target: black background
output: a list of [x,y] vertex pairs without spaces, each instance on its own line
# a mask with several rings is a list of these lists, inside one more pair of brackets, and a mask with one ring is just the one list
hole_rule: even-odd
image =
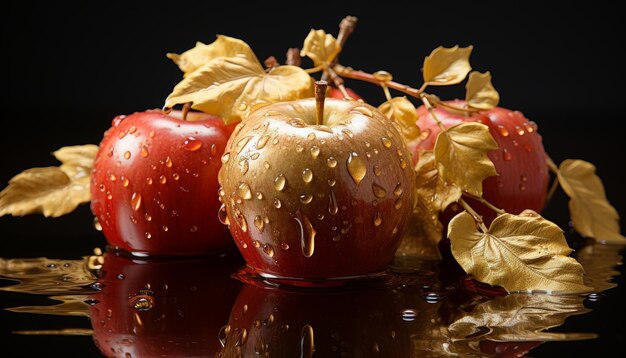
[[[383,68],[392,73],[397,81],[417,86],[421,85],[421,62],[435,46],[475,45],[471,61],[475,70],[490,70],[503,107],[519,110],[539,124],[545,148],[557,163],[566,158],[579,158],[593,162],[606,187],[607,196],[620,213],[626,213],[626,191],[621,177],[626,149],[623,127],[625,74],[620,48],[624,43],[624,22],[617,10],[600,2],[564,5],[551,11],[539,3],[507,4],[428,2],[395,3],[389,0],[367,7],[364,2],[303,3],[258,2],[252,5],[232,1],[218,7],[212,2],[173,2],[166,6],[149,3],[99,1],[72,5],[57,2],[42,4],[23,2],[6,6],[1,12],[3,65],[1,71],[0,183],[6,183],[14,175],[27,168],[57,164],[49,153],[65,145],[98,143],[115,115],[161,107],[170,90],[182,77],[177,67],[164,55],[168,52],[182,52],[194,46],[196,41],[211,43],[218,33],[240,38],[249,43],[261,61],[272,54],[282,61],[287,47],[300,47],[310,28],[322,28],[336,34],[338,22],[346,15],[356,15],[360,22],[341,55],[341,63],[372,72]],[[88,206],[59,219],[45,219],[38,216],[0,218],[0,257],[30,257],[39,256],[76,258],[89,253],[94,246],[104,246],[104,239],[93,230]],[[623,350],[618,339],[624,339],[622,323],[615,320],[615,314],[624,316],[624,276],[616,279],[622,287],[609,291],[606,298],[594,306],[593,314],[567,319],[568,329],[601,332],[601,338],[592,342],[545,344],[531,355],[545,356],[568,351],[579,355],[602,352],[612,347]],[[559,193],[544,213],[563,227],[568,227],[565,197]],[[383,94],[371,85],[348,82],[348,86],[375,103],[380,103]],[[446,98],[463,97],[463,86],[436,92]],[[22,296],[18,302],[3,302],[1,308],[24,303]],[[12,337],[20,343],[37,340]],[[18,323],[24,316],[9,316]]]

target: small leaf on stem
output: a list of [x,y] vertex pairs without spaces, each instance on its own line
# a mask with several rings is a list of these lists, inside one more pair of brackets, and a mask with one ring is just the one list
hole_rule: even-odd
[[0,217],[8,214],[19,216],[35,213],[42,213],[47,217],[57,217],[71,212],[79,205],[90,201],[90,171],[98,149],[96,145],[77,146],[63,147],[53,153],[58,160],[62,162],[61,167],[31,168],[15,176],[9,181],[9,185],[0,193]]
[[587,161],[567,159],[562,162],[558,171],[558,180],[566,194],[570,197],[569,206],[571,217],[575,230],[585,237],[590,237],[602,242],[626,244],[626,237],[620,234],[619,215],[615,208],[608,202],[601,179],[595,173],[596,167]]
[[300,55],[309,57],[313,62],[316,67],[327,63],[327,64],[331,63],[341,50],[341,47],[339,43],[332,35],[328,34],[323,30],[317,30],[311,29],[308,35],[305,39]]
[[468,212],[462,212],[453,218],[449,224],[448,231],[453,256],[466,272],[474,276],[478,281],[502,287],[510,292],[531,291],[555,291],[571,293],[587,292],[593,289],[583,284],[583,268],[574,258],[568,257],[572,250],[568,246],[562,231],[557,225],[532,212],[520,215],[504,214],[495,218],[487,232],[478,231],[473,217]]
[[461,48],[458,45],[451,48],[438,47],[432,51],[430,55],[425,58],[423,66],[423,81],[429,85],[440,86],[457,84],[463,81],[471,69],[469,61],[469,57],[473,48],[472,46]]
[[449,184],[443,181],[436,166],[434,153],[430,151],[419,152],[419,159],[415,168],[416,176],[415,184],[416,200],[424,203],[431,213],[436,213],[441,212],[446,209],[449,205],[457,201],[461,197],[462,193],[461,189],[457,186],[453,184]]
[[468,105],[473,108],[483,110],[488,110],[494,108],[498,103],[500,98],[498,93],[493,86],[491,82],[491,75],[489,71],[482,73],[474,71],[469,74],[468,81],[466,85],[466,95],[465,100]]
[[491,135],[487,126],[483,124],[474,122],[464,122],[453,126],[442,132],[437,137],[434,148],[435,161],[440,175],[444,181],[458,186],[463,190],[476,197],[482,196],[482,182],[486,178],[497,174],[494,164],[487,155],[488,151],[498,149],[497,144]]
[[212,44],[207,45],[201,42],[197,42],[195,47],[180,54],[168,53],[167,57],[177,64],[185,76],[193,72],[212,60],[219,57],[231,57],[236,56],[245,58],[253,62],[258,60],[249,45],[242,40],[222,35],[218,35],[216,40]]
[[378,109],[389,118],[397,123],[400,127],[401,133],[407,143],[408,142],[417,139],[420,134],[420,129],[417,125],[416,122],[418,118],[416,109],[412,102],[404,96],[400,97],[396,97],[380,105]]

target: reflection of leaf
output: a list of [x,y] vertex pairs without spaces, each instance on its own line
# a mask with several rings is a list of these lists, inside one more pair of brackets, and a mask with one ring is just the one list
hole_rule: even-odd
[[402,96],[403,97],[396,97],[380,105],[378,108],[383,114],[397,123],[400,127],[400,131],[406,142],[419,138],[420,130],[416,123],[418,118],[415,106],[406,97]]
[[167,57],[173,60],[186,75],[194,71],[215,58],[222,57],[230,57],[237,56],[246,58],[251,61],[258,62],[258,60],[248,44],[241,40],[223,35],[218,35],[216,40],[212,44],[207,45],[201,42],[197,42],[195,47],[180,54],[168,53]]
[[503,287],[509,292],[534,290],[543,291],[587,292],[592,289],[583,284],[583,268],[574,258],[568,257],[572,250],[568,246],[562,231],[557,225],[537,215],[518,215],[505,214],[495,217],[487,233],[479,232],[472,216],[466,212],[462,212],[453,218],[449,224],[448,231],[453,256],[468,274],[472,275],[479,281]]
[[15,216],[21,216],[34,213],[42,213],[47,217],[57,217],[71,212],[79,205],[90,201],[90,190],[89,175],[98,147],[94,145],[64,147],[53,153],[63,164],[59,167],[32,168],[24,171],[11,179],[8,186],[0,194],[0,216],[11,214]]
[[424,258],[441,259],[438,247],[438,244],[442,237],[443,227],[437,216],[424,205],[422,201],[417,201],[409,220],[404,236],[402,238],[400,246],[397,251],[396,255],[409,255]]
[[337,55],[340,52],[341,48],[337,40],[332,35],[328,34],[323,30],[317,30],[311,29],[311,30],[305,40],[300,55],[309,57],[313,61],[315,66],[319,66],[325,63],[330,63]]
[[486,178],[497,174],[495,167],[487,155],[487,151],[499,148],[486,125],[473,122],[464,122],[453,126],[442,132],[437,137],[434,148],[435,159],[440,175],[445,182],[457,185],[464,191],[478,197],[482,196],[482,181]]
[[27,313],[51,315],[70,316],[79,316],[88,317],[90,316],[89,309],[89,305],[85,302],[86,296],[84,295],[69,295],[49,296],[51,300],[59,301],[62,302],[54,305],[32,306],[23,306],[7,308],[8,311],[19,313]]
[[593,238],[601,242],[626,243],[626,237],[620,234],[619,216],[616,210],[607,200],[601,179],[595,173],[595,166],[587,161],[567,159],[559,165],[558,179],[561,186],[570,198],[569,206],[571,218],[575,229],[584,236]]
[[543,332],[544,330],[562,325],[567,317],[588,312],[589,310],[582,304],[584,297],[573,295],[524,294],[515,294],[492,298],[485,302],[480,303],[471,309],[459,310],[460,316],[447,328],[452,340],[476,341],[489,340],[503,342],[538,341],[550,341],[584,339],[595,338],[594,334]]
[[469,57],[473,48],[472,45],[461,49],[458,45],[451,48],[438,47],[432,51],[430,55],[425,58],[423,66],[423,75],[424,81],[430,85],[450,85],[457,84],[463,81],[471,69],[469,61]]
[[494,108],[498,103],[500,98],[498,93],[493,86],[491,82],[491,75],[489,71],[482,73],[476,71],[469,73],[469,78],[466,87],[466,101],[469,106],[477,109],[486,110]]
[[622,257],[619,252],[626,246],[622,245],[605,245],[597,243],[593,243],[576,250],[573,254],[577,260],[583,267],[585,271],[585,284],[594,288],[594,292],[601,292],[617,286],[617,284],[612,282],[612,278],[619,275],[619,271],[617,270],[617,266],[622,264]]
[[215,58],[184,78],[174,89],[167,99],[165,105],[170,108],[177,104],[192,102],[192,108],[219,116],[227,123],[241,120],[253,109],[259,105],[292,100],[313,96],[312,78],[303,70],[295,66],[276,66],[266,73],[260,63],[244,57],[216,57]]

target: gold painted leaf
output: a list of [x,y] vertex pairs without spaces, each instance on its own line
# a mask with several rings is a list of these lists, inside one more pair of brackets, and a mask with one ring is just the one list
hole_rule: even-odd
[[215,58],[184,78],[173,90],[166,100],[165,106],[172,107],[177,104],[192,102],[192,108],[219,116],[227,123],[239,121],[246,117],[251,111],[261,105],[304,98],[313,96],[313,80],[306,72],[299,67],[293,66],[276,66],[266,73],[258,60],[253,61],[247,58],[235,56]]
[[92,145],[64,147],[53,153],[63,164],[59,167],[31,168],[15,176],[9,181],[9,185],[0,193],[0,217],[9,214],[16,216],[21,216],[34,213],[42,213],[47,217],[57,217],[71,212],[79,205],[90,201],[90,172],[97,150],[97,146]]
[[418,118],[416,109],[412,102],[408,100],[405,96],[392,98],[392,99],[381,104],[378,108],[383,114],[399,125],[401,134],[402,134],[406,142],[414,140],[418,138],[420,134],[420,129],[417,125],[416,122]]
[[332,35],[328,34],[323,30],[317,30],[311,29],[311,30],[305,39],[300,55],[309,57],[313,62],[315,66],[319,66],[325,63],[329,63],[338,55],[341,50],[341,46],[338,42]]
[[482,196],[482,181],[486,178],[497,174],[494,164],[487,155],[487,152],[498,148],[497,144],[491,135],[487,126],[483,124],[474,122],[464,122],[453,126],[442,132],[437,137],[434,148],[435,163],[443,181],[459,186],[464,191],[478,197]]
[[216,40],[212,43],[208,45],[201,42],[197,42],[195,47],[181,54],[169,53],[166,56],[178,65],[180,69],[184,72],[185,76],[193,72],[205,64],[218,57],[232,57],[237,56],[249,59],[250,61],[259,62],[254,53],[247,43],[239,39],[222,35],[218,35]]
[[596,167],[587,161],[567,159],[559,165],[558,180],[563,189],[570,198],[569,205],[570,215],[575,229],[583,236],[593,238],[601,242],[617,243],[621,244],[626,243],[626,237],[620,234],[619,217],[618,212],[607,200],[601,179],[595,173]]
[[466,96],[465,98],[466,102],[470,107],[482,110],[488,110],[493,108],[498,105],[500,99],[499,94],[495,89],[491,82],[491,75],[489,71],[482,73],[474,71],[469,74],[468,82],[466,84]]
[[457,84],[463,81],[467,75],[471,70],[469,59],[473,46],[461,48],[458,45],[451,48],[445,48],[441,46],[433,50],[430,55],[425,58],[423,66],[423,80],[430,85],[440,86]]
[[415,167],[416,177],[415,183],[416,199],[425,205],[433,215],[446,209],[451,204],[458,201],[462,194],[461,188],[453,184],[449,184],[443,181],[435,164],[435,157],[433,151],[424,151],[419,153],[419,160]]
[[502,287],[510,292],[533,291],[555,291],[572,293],[587,292],[592,289],[583,284],[583,267],[573,258],[568,256],[572,251],[568,246],[562,231],[558,226],[535,213],[527,210],[522,215],[502,214],[495,218],[487,233],[478,231],[476,223],[469,213],[463,212],[454,217],[449,223],[448,234],[451,244],[452,254],[465,271],[479,281]]

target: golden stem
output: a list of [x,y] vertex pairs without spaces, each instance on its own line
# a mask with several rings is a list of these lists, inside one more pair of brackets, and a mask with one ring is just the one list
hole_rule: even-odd
[[391,101],[392,99],[389,89],[386,85],[381,83],[381,86],[382,88],[387,101]]
[[488,231],[488,229],[484,223],[482,216],[477,213],[466,201],[461,198],[460,198],[458,202],[474,219],[483,233],[489,232]]
[[320,65],[312,68],[306,69],[303,70],[307,73],[310,74],[316,73],[324,69],[324,65]]
[[323,124],[324,114],[324,108],[326,91],[328,83],[325,81],[320,80],[315,82],[315,88],[316,110],[316,124],[319,125]]
[[300,49],[298,48],[289,48],[286,54],[286,64],[288,65],[300,67],[301,63]]
[[188,102],[184,104],[182,110],[182,120],[185,121],[187,120],[187,116],[191,108],[192,102]]
[[[353,16],[347,16],[343,18],[339,25],[339,32],[337,38],[337,42],[342,50],[346,42],[349,37],[353,32],[356,26],[357,22],[357,18]],[[338,60],[338,54],[330,62],[328,67],[332,68],[336,64]],[[325,70],[321,77],[321,80],[327,80],[330,74]]]
[[438,118],[434,111],[434,108],[429,99],[427,95],[423,94],[419,97],[421,99],[424,105],[433,119],[437,124],[439,127],[441,131],[441,133],[446,133],[447,130],[443,124]]
[[[377,79],[371,74],[363,71],[357,70],[337,64],[333,68],[336,73],[343,77],[362,81],[371,83],[380,86],[384,83]],[[414,88],[407,85],[401,84],[394,81],[385,81],[384,84],[388,87],[404,93],[415,98],[419,98],[422,93],[423,92],[419,89]]]
[[499,215],[507,213],[506,212],[506,211],[502,209],[497,207],[482,197],[475,196],[471,194],[464,192],[463,191],[463,195],[464,195],[480,202],[487,207],[495,212]]

